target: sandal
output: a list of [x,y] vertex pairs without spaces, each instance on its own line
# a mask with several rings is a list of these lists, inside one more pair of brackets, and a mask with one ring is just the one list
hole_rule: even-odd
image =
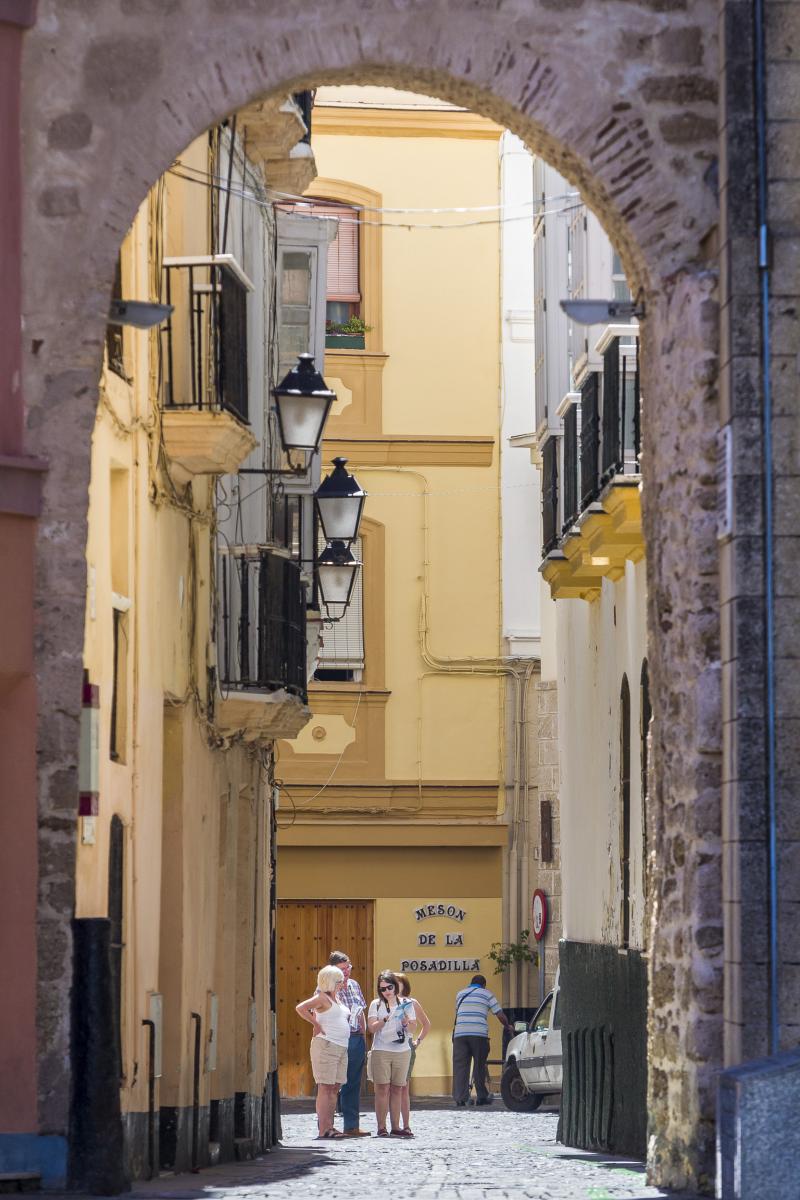
[[345,1135],[334,1128],[332,1128],[320,1134],[316,1140],[335,1140],[342,1139]]
[[391,1136],[406,1138],[413,1138],[414,1136],[413,1132],[408,1128],[403,1128],[391,1131]]
[[388,1132],[385,1128],[377,1130],[376,1137],[386,1137],[390,1136]]

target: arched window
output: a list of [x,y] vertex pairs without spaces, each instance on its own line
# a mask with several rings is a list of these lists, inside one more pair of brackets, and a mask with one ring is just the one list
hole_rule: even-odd
[[631,862],[630,857],[631,839],[630,766],[630,691],[627,676],[623,675],[620,698],[620,866],[622,895],[621,900],[621,946],[627,948],[630,943],[631,919]]
[[122,1079],[122,1052],[121,1035],[122,1013],[122,971],[124,898],[124,826],[120,816],[114,815],[111,820],[110,827],[108,879],[108,914],[110,925],[110,965],[112,992],[114,1027],[112,1035],[117,1061],[118,1075]]

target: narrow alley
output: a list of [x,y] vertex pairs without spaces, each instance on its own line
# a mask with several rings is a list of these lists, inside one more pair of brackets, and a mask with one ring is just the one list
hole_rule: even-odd
[[[237,1200],[241,1197],[281,1200],[310,1200],[328,1194],[344,1194],[353,1200],[399,1195],[427,1200],[654,1200],[669,1195],[672,1200],[693,1200],[693,1194],[666,1192],[646,1184],[644,1164],[621,1156],[584,1153],[556,1142],[557,1110],[531,1114],[506,1112],[498,1102],[490,1109],[457,1111],[431,1101],[414,1114],[415,1141],[410,1145],[401,1139],[341,1141],[322,1145],[317,1141],[315,1119],[309,1103],[285,1102],[282,1144],[257,1161],[221,1165],[201,1172],[200,1176],[180,1175],[134,1184],[133,1195],[142,1200]],[[369,1116],[361,1123],[369,1128]]]

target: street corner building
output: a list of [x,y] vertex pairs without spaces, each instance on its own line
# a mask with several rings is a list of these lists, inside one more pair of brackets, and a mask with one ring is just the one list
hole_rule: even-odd
[[[74,919],[69,930],[73,946],[71,1066],[73,1083],[68,1156],[54,1173],[80,1189],[120,1190],[131,1180],[253,1155],[275,1143],[279,1129],[274,942],[275,857],[273,747],[277,737],[294,737],[307,723],[307,612],[313,607],[310,555],[313,490],[319,479],[319,455],[277,489],[282,459],[270,390],[304,352],[325,353],[321,321],[329,225],[313,220],[301,226],[266,202],[266,186],[303,187],[315,171],[307,143],[309,112],[304,96],[284,96],[279,103],[255,106],[188,146],[146,197],[119,251],[92,444],[86,559],[86,598]],[[160,324],[143,331],[126,322],[156,304]],[[210,184],[219,175],[232,180],[225,203]]]
[[[318,175],[293,211],[336,217],[338,229],[329,251],[325,377],[337,395],[323,443],[323,463],[343,456],[367,493],[357,553],[362,565],[352,603],[342,621],[322,623],[316,670],[308,691],[313,717],[297,739],[280,745],[277,773],[285,788],[278,817],[278,949],[281,1090],[291,1096],[312,1092],[306,1030],[293,1005],[313,990],[315,973],[334,947],[347,951],[368,1001],[380,969],[405,970],[434,1027],[417,1059],[411,1083],[414,1094],[449,1093],[454,996],[475,970],[490,971],[489,950],[503,935],[508,832],[504,787],[503,728],[504,679],[499,636],[501,618],[498,392],[499,388],[499,226],[460,230],[454,212],[442,219],[452,230],[415,230],[413,239],[374,218],[407,205],[413,179],[419,206],[432,209],[499,204],[500,126],[451,104],[387,88],[318,88],[314,112],[314,145]],[[356,336],[339,331],[349,321],[366,327]]]

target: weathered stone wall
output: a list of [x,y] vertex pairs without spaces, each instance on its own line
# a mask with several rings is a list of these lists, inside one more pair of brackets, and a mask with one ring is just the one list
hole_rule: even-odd
[[[765,506],[762,341],[759,260],[758,164],[754,96],[754,13],[752,4],[724,2],[720,4],[723,82],[720,185],[721,207],[721,288],[723,351],[721,358],[721,423],[730,428],[734,520],[722,550],[721,594],[723,618],[724,729],[729,750],[723,801],[725,948],[725,1061],[731,1065],[769,1053],[769,942],[767,898],[768,830],[767,803],[767,661],[765,583]],[[800,3],[766,1],[767,172],[766,177],[771,355],[774,533],[774,575],[778,886],[778,998],[781,1047],[794,1047],[800,1032],[800,944],[798,940],[800,897],[800,761],[797,754],[800,701],[797,680],[797,621],[800,610],[800,557],[798,553],[798,352],[800,348],[800,88]]]
[[105,316],[117,247],[146,190],[177,153],[207,126],[259,95],[323,81],[389,82],[442,95],[507,124],[582,190],[622,253],[629,278],[644,290],[650,313],[644,337],[649,419],[645,468],[656,759],[658,786],[653,802],[659,875],[654,948],[652,1059],[653,1161],[660,1179],[682,1182],[706,1169],[713,1108],[707,1063],[698,1057],[704,1036],[713,1053],[721,1006],[718,950],[692,949],[687,929],[706,927],[718,892],[718,747],[711,732],[718,712],[718,646],[708,474],[716,347],[712,277],[702,267],[707,236],[717,217],[710,169],[716,153],[715,6],[708,0],[352,0],[291,4],[281,0],[41,0],[37,29],[28,36],[24,78],[26,139],[25,340],[29,451],[50,458],[38,563],[37,649],[40,696],[40,1118],[42,1131],[65,1131],[67,1122],[70,959],[69,923],[73,873],[89,443],[97,392]]
[[[795,1049],[800,1038],[800,691],[797,666],[798,648],[796,631],[800,606],[800,534],[798,497],[800,493],[800,427],[798,420],[800,328],[800,2],[766,4],[768,122],[767,126],[768,220],[771,242],[770,305],[772,328],[771,374],[773,394],[772,432],[775,457],[775,523],[774,558],[776,578],[775,618],[778,632],[775,656],[777,738],[777,833],[779,868],[778,879],[778,1000],[781,1049]],[[760,986],[743,981],[743,993]]]
[[649,1160],[654,1176],[678,1186],[708,1185],[713,1178],[715,1078],[722,1047],[722,943],[720,821],[721,739],[715,457],[718,402],[716,344],[718,323],[714,273],[679,274],[663,282],[661,294],[653,299],[644,333],[642,390],[649,400],[643,411],[643,517],[647,547],[650,670],[653,705],[653,787],[647,800],[651,885],[649,1069]]

